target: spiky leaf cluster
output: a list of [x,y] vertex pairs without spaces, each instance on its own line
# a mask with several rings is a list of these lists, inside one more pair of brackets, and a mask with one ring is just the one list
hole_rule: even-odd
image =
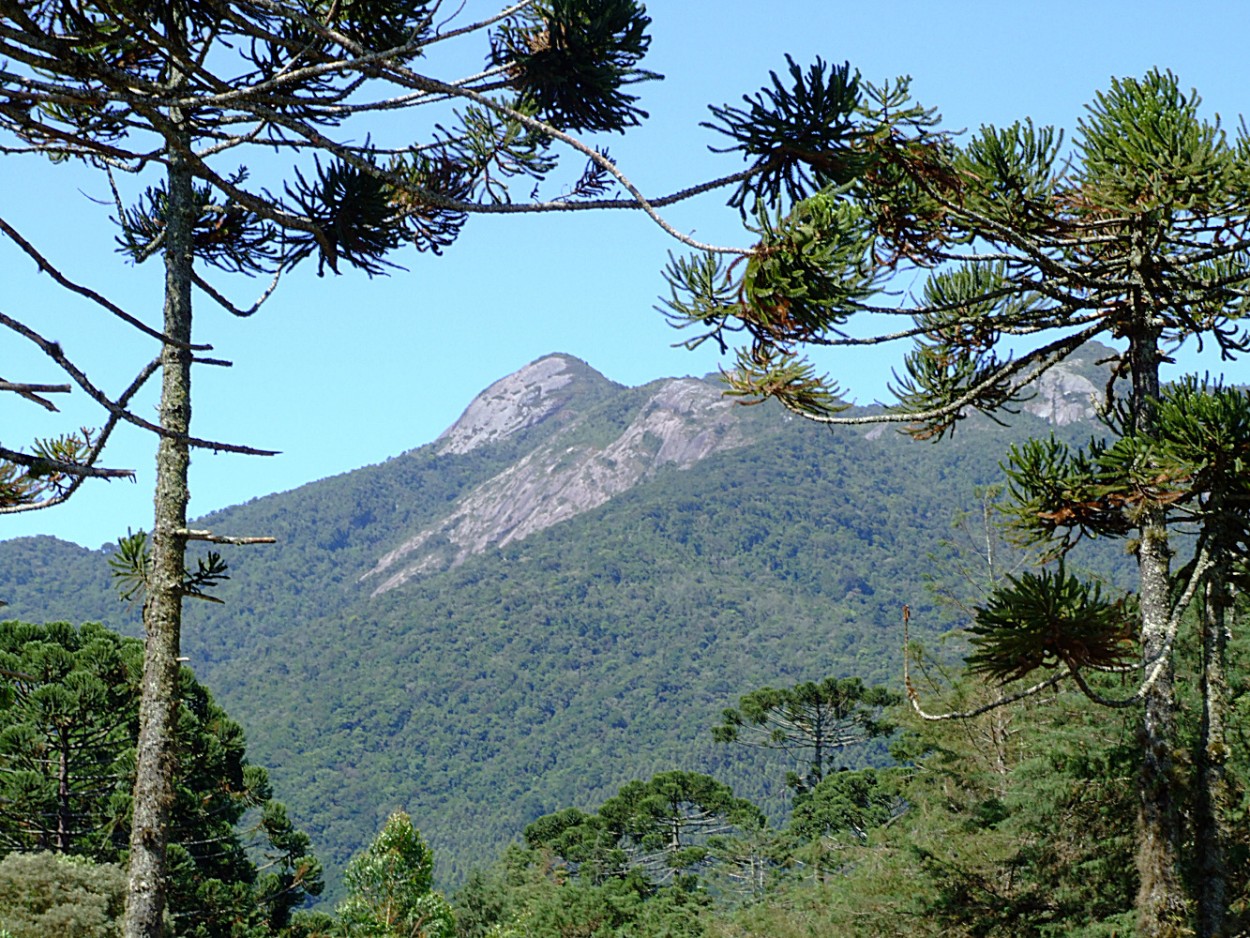
[[[459,209],[446,207],[441,199],[464,200],[471,198],[473,187],[462,164],[448,157],[418,154],[406,161],[396,160],[391,167],[392,173],[405,179],[407,184],[392,192],[396,216],[403,221],[403,237],[421,251],[441,255],[444,249],[453,243],[467,220],[467,213]],[[437,195],[438,201],[421,193]]]
[[[505,116],[487,107],[473,105],[456,114],[458,126],[454,131],[439,126],[440,139],[439,156],[445,163],[456,166],[465,184],[458,198],[470,199],[475,188],[479,188],[486,199],[497,204],[511,202],[509,181],[516,178],[540,180],[555,168],[558,159],[550,152],[551,138],[512,116]],[[516,115],[536,116],[536,106],[521,98],[499,102]],[[437,192],[455,191],[430,188]]]
[[781,205],[783,198],[794,203],[830,186],[842,186],[856,177],[866,165],[855,147],[864,132],[854,119],[860,104],[859,76],[847,63],[832,67],[818,57],[806,72],[787,54],[788,84],[774,72],[770,72],[771,85],[753,96],[743,95],[746,109],[727,105],[709,107],[715,119],[701,125],[731,138],[735,142],[726,148],[713,148],[714,152],[741,152],[754,173],[735,190],[728,203],[746,213],[755,202],[770,207]]
[[288,234],[286,251],[288,262],[293,263],[315,253],[319,255],[318,274],[323,273],[326,266],[337,273],[340,260],[372,276],[383,273],[394,265],[383,258],[402,242],[400,230],[391,221],[395,215],[391,187],[376,173],[335,159],[324,166],[318,158],[315,178],[309,180],[297,169],[294,182],[286,187],[287,194],[316,227],[313,232],[295,231]]
[[1011,448],[1004,467],[1011,482],[1013,526],[1029,540],[1051,544],[1056,553],[1066,553],[1082,536],[1124,537],[1133,531],[1139,512],[1148,507],[1163,509],[1171,522],[1193,524],[1212,548],[1228,555],[1240,553],[1250,540],[1250,462],[1250,403],[1244,390],[1201,381],[1191,376],[1165,388],[1154,404],[1151,431],[1122,434],[1110,442],[1093,440],[1085,447],[1074,449],[1055,439],[1035,439]]
[[[515,202],[511,187],[521,178],[540,183],[557,167],[550,133],[556,129],[623,130],[645,117],[627,86],[656,76],[638,66],[649,45],[649,17],[635,0],[555,0],[512,14],[490,38],[493,68],[467,79],[444,82],[414,72],[409,65],[449,34],[435,19],[436,5],[388,0],[289,0],[182,6],[151,0],[125,11],[93,0],[56,0],[14,9],[10,32],[0,39],[0,56],[19,65],[0,76],[0,130],[14,146],[58,159],[80,158],[123,178],[161,164],[150,154],[173,150],[192,163],[197,180],[196,257],[228,273],[273,273],[316,255],[322,270],[344,263],[375,275],[392,268],[385,256],[406,242],[435,253],[452,244],[473,208]],[[126,186],[115,181],[122,249],[138,262],[159,254],[168,214],[163,183],[148,186],[126,207]],[[334,135],[335,129],[378,115],[450,99],[465,98],[464,106],[438,116],[430,139],[375,145],[366,133]],[[214,165],[229,151],[260,146],[282,153],[310,152],[321,159],[293,166],[283,181],[253,187],[245,170],[220,171]],[[608,186],[599,163],[573,185],[571,198],[599,196]],[[487,30],[485,22],[449,32],[454,38]]]
[[98,438],[94,430],[83,427],[76,433],[35,440],[28,456],[21,463],[0,459],[0,508],[33,505],[66,495],[82,478],[69,471],[74,467],[89,468]]
[[1075,449],[1052,437],[1036,438],[1010,448],[1004,467],[1010,481],[1013,524],[1028,540],[1052,543],[1060,554],[1068,551],[1082,536],[1124,537],[1134,528],[1131,509],[1140,508],[1141,501],[1132,499],[1122,476],[1110,470],[1117,458],[1106,461],[1108,447],[1103,441],[1092,440],[1087,448]]
[[759,244],[747,260],[742,279],[743,321],[750,335],[782,344],[815,340],[826,330],[835,330],[845,323],[855,305],[872,294],[876,281],[867,256],[871,243],[858,207],[829,191],[800,203],[792,212],[771,219],[766,209],[759,212]]
[[1250,550],[1250,398],[1245,389],[1214,384],[1191,377],[1167,388],[1157,404],[1155,460],[1159,474],[1170,480],[1170,488],[1178,494],[1169,504],[1177,520],[1194,525],[1199,534],[1199,541],[1225,569],[1225,575],[1236,579],[1244,588],[1246,573],[1245,557]]
[[1199,119],[1200,96],[1196,92],[1184,93],[1172,72],[1153,69],[1141,79],[1112,79],[1109,90],[1097,94],[1087,117],[1081,120],[1076,141],[1081,158],[1086,200],[1101,210],[1137,214],[1153,212],[1191,212],[1201,215],[1222,211],[1240,187],[1241,170],[1233,159],[1220,125]]
[[438,3],[409,0],[315,0],[310,6],[309,14],[331,24],[344,35],[367,51],[377,52],[407,47],[420,48],[434,32],[434,9]]
[[1023,677],[1038,668],[1066,665],[1071,670],[1113,668],[1130,664],[1134,656],[1137,613],[1133,597],[1125,596],[1112,600],[1103,597],[1100,585],[1075,578],[1060,566],[1057,570],[1027,571],[1018,576],[1009,576],[1006,583],[995,590],[985,605],[977,608],[975,624],[971,627],[973,651],[966,660],[970,669],[1003,683]]
[[[277,226],[237,203],[222,203],[209,185],[195,187],[196,210],[193,235],[196,257],[218,269],[230,273],[256,274],[273,272],[282,263]],[[168,220],[168,200],[163,184],[147,188],[132,206],[122,208],[119,219],[122,235],[116,239],[120,249],[136,261],[142,261],[159,248]],[[240,170],[231,177],[231,184],[240,186],[247,178],[247,170]]]
[[[127,535],[118,539],[116,551],[108,558],[108,564],[122,600],[132,602],[142,597],[147,589],[147,579],[151,566],[150,551],[147,532],[141,530],[137,532],[128,531]],[[210,551],[204,556],[197,558],[194,568],[186,567],[181,588],[185,596],[220,602],[205,591],[229,579],[228,567],[218,551]]]
[[[669,320],[682,327],[693,326],[701,332],[685,344],[693,347],[712,337],[725,349],[727,332],[744,331],[752,341],[738,356],[738,368],[729,379],[736,392],[759,399],[761,390],[794,406],[832,412],[838,408],[835,392],[794,349],[804,343],[821,343],[825,332],[837,329],[877,287],[877,274],[870,261],[871,237],[858,206],[833,190],[801,202],[789,214],[774,216],[761,207],[758,220],[759,243],[748,256],[727,267],[711,254],[671,259],[664,273],[671,292],[664,302]],[[735,283],[735,267],[742,269]]]
[[1063,135],[1050,127],[1035,127],[1030,119],[1002,128],[985,126],[956,154],[955,168],[964,181],[962,188],[965,206],[994,222],[1025,228],[1035,225],[1052,225]]
[[649,47],[650,38],[646,31],[651,21],[643,7],[632,0],[550,0],[536,5],[516,22],[502,26],[494,37],[490,64],[510,69],[520,92],[552,126],[583,131],[622,131],[648,116],[635,103],[639,98],[622,90],[625,86],[661,77],[637,66]]

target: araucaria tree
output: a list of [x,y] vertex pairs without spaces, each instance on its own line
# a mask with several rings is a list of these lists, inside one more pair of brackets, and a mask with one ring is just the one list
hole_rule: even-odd
[[[775,397],[790,409],[823,423],[898,422],[919,438],[941,438],[972,412],[1008,412],[1041,374],[1092,338],[1116,346],[1104,409],[1112,435],[1127,441],[1112,457],[1097,443],[1092,452],[1064,453],[1046,442],[1016,454],[1017,495],[1059,553],[1081,532],[1129,536],[1140,574],[1136,597],[1106,597],[1062,572],[1019,579],[1015,598],[1005,595],[977,650],[982,668],[1004,679],[1022,678],[1042,667],[1084,683],[1098,670],[1119,669],[1141,677],[1137,690],[1119,703],[1142,708],[1137,921],[1142,936],[1180,935],[1189,927],[1175,761],[1174,641],[1183,611],[1200,592],[1217,557],[1214,536],[1202,541],[1195,559],[1173,572],[1168,506],[1183,498],[1192,509],[1207,498],[1188,485],[1195,467],[1178,470],[1161,449],[1160,367],[1177,346],[1190,340],[1211,343],[1231,359],[1247,349],[1239,324],[1250,294],[1250,142],[1200,115],[1200,99],[1165,71],[1115,81],[1096,97],[1067,147],[1060,133],[1027,122],[984,128],[962,141],[940,129],[936,116],[911,101],[906,82],[874,88],[845,73],[837,81],[792,67],[788,83],[774,76],[774,86],[742,107],[718,109],[714,125],[771,180],[774,199],[754,206],[754,253],[729,265],[710,252],[674,260],[669,269],[672,315],[698,332],[692,342],[746,333],[731,382],[737,394]],[[807,351],[913,341],[896,381],[897,406],[867,417],[842,414],[837,389],[808,362]],[[803,148],[783,146],[761,131],[761,115],[821,107],[832,111],[824,137]],[[920,278],[924,285],[916,294],[888,289]]]
[[[0,324],[32,343],[104,409],[101,433],[48,452],[0,451],[0,507],[63,499],[84,476],[109,473],[95,466],[108,432],[122,420],[145,428],[158,437],[155,509],[148,550],[136,542],[127,555],[142,578],[146,646],[126,925],[127,936],[160,934],[171,805],[182,601],[208,582],[188,572],[185,554],[190,540],[243,540],[188,529],[187,472],[192,448],[259,453],[247,447],[196,438],[190,429],[192,368],[217,363],[193,337],[193,296],[237,316],[251,315],[292,267],[315,258],[318,272],[356,270],[371,276],[393,268],[390,253],[406,245],[437,254],[453,243],[470,213],[564,211],[597,207],[642,209],[669,231],[654,207],[744,179],[746,172],[648,203],[605,153],[569,134],[624,131],[645,117],[629,87],[654,76],[640,67],[650,20],[636,0],[521,0],[475,22],[437,0],[163,0],[126,4],[106,0],[0,0],[0,152],[85,163],[113,194],[121,252],[136,264],[160,259],[164,266],[162,315],[144,317],[65,277],[51,257],[0,219],[0,232],[60,283],[156,342],[156,355],[121,394],[110,396],[36,327],[5,315]],[[422,69],[427,51],[476,41],[476,61],[462,76],[435,78]],[[216,278],[238,274],[273,278],[254,305],[234,305]],[[161,384],[158,418],[150,422],[129,409],[134,394],[159,371]],[[578,164],[551,201],[539,195],[557,167],[557,147],[573,153]],[[413,122],[395,117],[419,107],[431,114],[425,139],[403,137]],[[56,386],[0,384],[37,401]]]
[[737,743],[779,750],[805,761],[804,773],[787,772],[786,784],[800,796],[819,785],[845,748],[891,732],[893,727],[881,717],[882,708],[900,702],[899,696],[884,688],[866,686],[857,678],[840,679],[831,677],[818,682],[806,682],[787,688],[762,687],[743,696],[737,707],[724,710],[721,724],[713,728],[713,736],[718,742]]

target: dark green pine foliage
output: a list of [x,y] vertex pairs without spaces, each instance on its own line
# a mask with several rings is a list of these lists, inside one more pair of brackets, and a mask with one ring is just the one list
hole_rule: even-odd
[[805,762],[802,773],[787,771],[786,783],[798,796],[812,791],[840,761],[846,748],[892,732],[894,726],[882,717],[882,709],[900,702],[900,696],[883,687],[868,687],[858,678],[829,678],[817,682],[807,682],[784,688],[764,687],[744,695],[736,707],[724,710],[721,724],[712,729],[713,738],[722,743],[740,743],[779,750],[796,760]]
[[141,664],[136,642],[126,642],[99,625],[86,625],[80,630],[61,622],[42,627],[9,621],[0,626],[0,780],[0,852],[49,850],[80,855],[97,860],[114,859],[124,847],[127,794],[137,703],[136,691]]
[[[917,637],[945,627],[927,589],[928,553],[948,534],[954,496],[995,480],[1007,444],[1047,426],[1027,413],[1010,429],[972,424],[946,447],[915,446],[900,435],[814,434],[759,407],[738,410],[754,443],[707,459],[692,471],[661,470],[653,479],[594,511],[376,598],[358,580],[383,553],[440,518],[457,498],[525,456],[552,428],[543,426],[465,455],[437,455],[434,447],[200,519],[195,526],[273,533],[280,542],[263,550],[222,547],[233,577],[215,592],[226,605],[194,603],[185,653],[214,694],[247,729],[249,753],[263,765],[326,861],[328,898],[337,902],[342,869],[396,806],[406,806],[437,853],[440,882],[456,884],[534,819],[570,805],[599,805],[628,781],[678,767],[719,777],[782,823],[794,795],[783,783],[788,771],[804,772],[811,758],[715,744],[708,733],[726,707],[752,688],[822,681],[828,674],[861,676],[866,684],[897,685],[901,671],[900,604],[910,603]],[[96,618],[134,631],[134,612],[113,593],[104,556],[45,538],[0,542],[0,592],[15,614]],[[586,439],[616,439],[650,395],[646,389],[618,389],[600,379],[586,386]],[[1116,544],[1097,542],[1085,562],[1122,585],[1126,561]],[[885,744],[879,739],[844,751],[835,767],[883,764]],[[1060,431],[1070,445],[1088,435],[1088,424]]]
[[685,771],[662,772],[649,780],[628,782],[592,816],[573,808],[541,818],[526,827],[525,841],[532,850],[548,850],[568,866],[570,873],[593,884],[639,872],[655,887],[677,882],[691,885],[698,874],[716,863],[718,848],[738,833],[751,833],[766,825],[762,812],[749,801],[735,796],[728,786],[706,775]]
[[489,873],[477,873],[457,895],[462,937],[497,934],[505,936],[575,934],[699,937],[704,933],[705,919],[717,896],[747,861],[762,867],[766,861],[754,851],[766,826],[762,812],[749,801],[735,796],[728,786],[702,773],[676,770],[626,784],[591,815],[573,807],[536,820],[525,828],[525,846],[512,845]]
[[[62,623],[35,625],[11,621],[0,624],[0,688],[4,693],[0,714],[0,851],[22,853],[46,850],[108,863],[123,860],[128,840],[142,653],[142,644],[91,623],[78,628]],[[175,936],[243,938],[275,933],[288,922],[291,910],[322,890],[320,865],[309,851],[309,839],[292,825],[282,804],[274,800],[266,771],[247,762],[243,733],[185,667],[180,674],[179,759],[171,835],[170,912]]]
[[[1087,491],[1041,522],[1115,521],[1123,535],[1132,532],[1138,569],[1135,638],[1142,664],[1140,685],[1128,702],[1142,703],[1139,931],[1149,938],[1186,934],[1192,903],[1180,877],[1185,846],[1175,772],[1174,639],[1183,607],[1206,590],[1201,560],[1172,575],[1165,484],[1154,448],[1166,432],[1159,409],[1161,373],[1170,349],[1187,341],[1210,342],[1231,360],[1250,349],[1242,322],[1250,297],[1250,140],[1244,128],[1235,136],[1201,115],[1199,95],[1183,91],[1175,75],[1155,68],[1140,78],[1116,79],[1093,100],[1068,149],[1059,133],[1026,120],[1004,128],[985,126],[962,142],[909,97],[907,84],[858,87],[858,106],[843,135],[860,159],[857,175],[842,186],[806,187],[776,209],[793,220],[829,219],[823,238],[789,239],[781,225],[751,232],[757,240],[748,258],[722,269],[715,258],[675,261],[669,268],[671,315],[698,331],[693,343],[741,329],[747,335],[732,382],[746,396],[776,398],[796,413],[823,423],[862,423],[862,416],[841,414],[835,386],[809,363],[808,350],[912,340],[895,385],[896,406],[876,419],[905,423],[917,438],[943,439],[974,411],[994,415],[1018,409],[1042,375],[1093,338],[1119,341],[1104,399],[1112,435],[1122,437],[1122,480],[1134,490]],[[1084,670],[1122,666],[1129,650],[1103,601],[1061,576],[1015,582],[1016,600],[1045,587],[1068,595],[1032,606],[1045,617],[1004,644],[982,633],[977,665],[1001,677],[1022,677],[1039,664],[1076,665],[1071,677],[1089,690]],[[786,100],[818,91],[819,76],[795,72]],[[1097,629],[1087,636],[1072,634],[1073,615],[1096,610]],[[842,282],[869,285],[860,294],[820,288]],[[1204,912],[1198,931],[1216,935],[1222,927]],[[1218,657],[1217,627],[1206,644],[1213,663]],[[812,249],[811,245],[859,245],[853,250]],[[921,277],[923,289],[893,289]],[[815,277],[803,267],[810,258],[821,268]]]

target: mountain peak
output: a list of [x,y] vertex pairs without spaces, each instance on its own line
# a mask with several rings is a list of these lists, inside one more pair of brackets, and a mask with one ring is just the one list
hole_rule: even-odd
[[380,578],[374,594],[388,591],[419,575],[446,569],[490,548],[501,547],[600,506],[651,477],[662,465],[688,469],[712,454],[748,444],[758,435],[745,427],[743,409],[724,396],[720,388],[697,378],[666,378],[632,390],[618,389],[632,404],[625,420],[604,422],[584,398],[587,387],[569,372],[582,368],[606,384],[610,383],[577,360],[554,356],[541,360],[492,386],[477,399],[447,435],[439,452],[464,452],[550,418],[562,410],[553,429],[513,464],[464,493],[445,517],[413,534],[384,556],[361,579]]
[[472,401],[458,420],[434,441],[440,454],[465,454],[481,446],[505,439],[522,430],[545,421],[567,406],[574,397],[584,396],[586,384],[612,384],[605,377],[580,360],[564,354],[553,354],[540,358],[492,384]]

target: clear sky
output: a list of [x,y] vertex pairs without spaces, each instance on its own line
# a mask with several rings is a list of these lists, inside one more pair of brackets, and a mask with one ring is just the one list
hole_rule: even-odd
[[[385,459],[433,440],[492,381],[551,351],[575,354],[615,381],[634,386],[659,377],[712,372],[720,362],[710,347],[695,353],[672,347],[680,338],[653,308],[664,287],[660,272],[673,242],[641,216],[578,213],[559,217],[477,217],[443,257],[410,253],[395,258],[409,269],[371,280],[354,272],[319,279],[312,263],[285,280],[272,300],[252,319],[236,320],[203,302],[197,307],[197,337],[235,365],[229,369],[202,368],[196,373],[194,433],[281,451],[282,456],[261,458],[199,453],[193,457],[192,514],[199,514]],[[652,118],[642,128],[606,141],[619,165],[648,193],[664,193],[740,167],[735,157],[708,154],[717,137],[698,127],[710,104],[734,103],[760,88],[789,52],[798,62],[848,60],[872,81],[910,73],[918,99],[941,110],[951,128],[1023,119],[1071,128],[1111,76],[1140,75],[1153,66],[1170,68],[1231,126],[1250,107],[1249,6],[1241,3],[1057,0],[1033,3],[971,0],[853,3],[836,0],[654,0],[650,67],[666,80],[637,87]],[[86,282],[150,322],[159,321],[159,270],[128,267],[114,252],[105,184],[70,167],[5,156],[0,173],[0,212],[73,278]],[[68,298],[9,243],[0,241],[0,309],[42,330],[116,395],[154,348],[131,337],[96,309]],[[150,523],[154,441],[137,431],[119,431],[107,464],[137,469],[139,481],[90,484],[64,507],[0,517],[0,538],[48,533],[92,547]],[[100,419],[77,392],[53,416],[9,394],[0,395],[0,442],[13,447]],[[713,243],[743,243],[736,212],[725,207],[722,194],[671,212],[675,226]],[[833,375],[861,402],[884,397],[890,368],[903,348],[837,363]],[[0,378],[60,382],[60,375],[6,332],[0,335]],[[237,279],[217,282],[244,305],[263,284]],[[483,61],[475,44],[455,74],[468,74]],[[150,396],[138,410],[155,413]],[[1229,378],[1246,381],[1244,365]]]

